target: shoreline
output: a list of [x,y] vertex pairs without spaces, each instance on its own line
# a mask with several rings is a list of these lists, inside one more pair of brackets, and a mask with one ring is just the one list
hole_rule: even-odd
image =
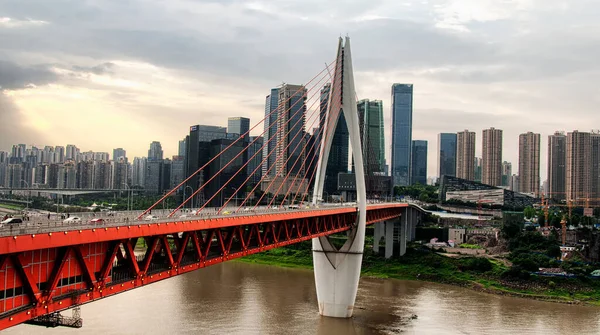
[[[446,284],[484,293],[505,296],[563,304],[600,307],[600,300],[586,293],[597,291],[593,289],[587,291],[583,290],[592,287],[580,286],[581,291],[571,295],[564,290],[558,290],[542,289],[546,282],[555,283],[545,278],[530,281],[531,284],[537,284],[541,287],[534,291],[527,292],[504,285],[506,281],[491,275],[460,272],[450,276],[445,276],[443,269],[439,271],[433,271],[420,265],[401,264],[399,260],[391,260],[379,259],[372,255],[367,255],[363,260],[361,278],[408,280],[421,281],[442,284]],[[242,263],[265,265],[286,268],[292,268],[312,270],[313,266],[310,250],[284,250],[277,252],[274,248],[275,252],[267,252],[252,255],[234,260]],[[491,272],[495,273],[499,269],[495,268]],[[514,281],[519,285],[523,282]]]

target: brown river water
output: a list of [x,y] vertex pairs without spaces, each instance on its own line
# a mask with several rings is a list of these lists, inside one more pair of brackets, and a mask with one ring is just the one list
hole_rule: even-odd
[[458,287],[415,281],[361,279],[354,316],[350,319],[336,319],[319,317],[312,271],[232,262],[228,262],[203,269],[85,305],[81,309],[84,325],[81,329],[50,329],[34,326],[22,325],[3,331],[3,334],[192,334],[396,334],[507,334],[515,335],[534,334],[600,334],[600,307],[575,306],[485,294]]

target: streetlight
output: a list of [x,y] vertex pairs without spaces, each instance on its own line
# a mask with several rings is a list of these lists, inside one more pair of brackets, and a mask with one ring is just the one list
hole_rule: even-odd
[[28,192],[26,206],[26,212],[28,212],[28,207],[30,195],[31,189],[29,185],[25,180],[21,179],[21,182],[25,183],[27,186]]
[[127,211],[131,210],[130,209],[130,193],[131,189],[127,183],[124,183],[122,184],[126,186],[127,194]]
[[[191,193],[192,195],[194,191],[192,187],[188,185],[186,185],[183,190],[183,201],[187,200],[186,199],[185,192],[187,188],[191,188],[189,189],[193,192]],[[190,208],[191,211],[193,207],[193,199],[192,197]]]

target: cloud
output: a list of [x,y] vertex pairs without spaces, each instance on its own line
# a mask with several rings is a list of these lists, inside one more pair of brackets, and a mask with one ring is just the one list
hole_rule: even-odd
[[9,89],[21,89],[26,88],[28,84],[39,85],[46,84],[57,80],[58,76],[54,73],[51,70],[47,65],[38,65],[27,67],[22,67],[14,63],[0,60],[0,90]]
[[42,133],[37,131],[25,122],[24,123],[25,118],[18,108],[5,93],[0,92],[0,150],[7,150],[11,148],[13,144],[23,143],[30,144],[42,143],[48,137]]
[[39,20],[34,20],[30,19],[20,20],[8,17],[0,17],[0,29],[1,27],[10,28],[19,28],[31,26],[39,26],[43,25],[48,24],[48,22]]

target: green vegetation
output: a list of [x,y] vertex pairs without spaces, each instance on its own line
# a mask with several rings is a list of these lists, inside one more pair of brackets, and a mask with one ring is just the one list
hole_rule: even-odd
[[472,244],[464,243],[459,245],[460,248],[471,249],[483,249],[483,247],[479,245],[476,244]]
[[394,186],[394,194],[397,196],[409,196],[414,199],[429,203],[438,203],[439,186],[424,185],[416,184],[417,185],[405,186]]
[[11,210],[15,210],[19,211],[25,208],[25,206],[17,205],[14,204],[0,203],[0,208],[8,209]]

